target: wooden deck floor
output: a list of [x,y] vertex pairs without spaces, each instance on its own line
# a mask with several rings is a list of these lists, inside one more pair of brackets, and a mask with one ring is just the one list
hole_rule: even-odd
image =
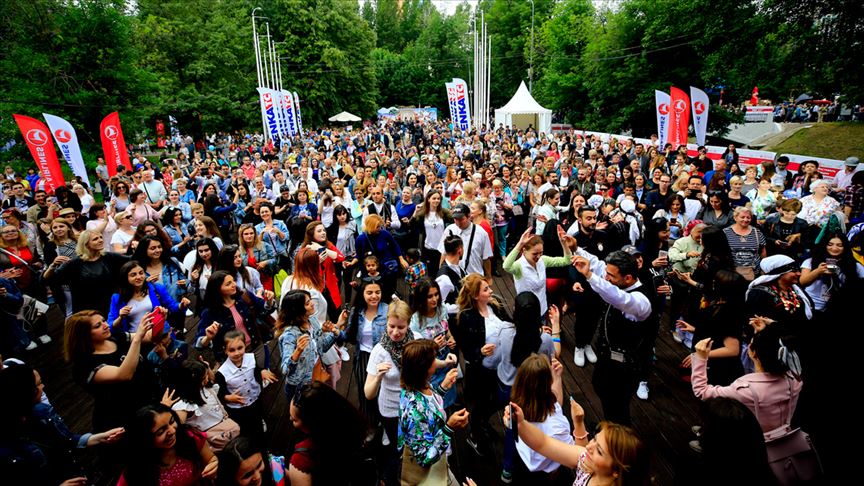
[[[695,458],[686,443],[693,438],[689,428],[698,423],[698,402],[687,383],[680,380],[676,367],[687,351],[671,339],[668,325],[665,321],[655,346],[657,361],[650,379],[651,398],[646,402],[633,397],[631,408],[634,426],[648,445],[652,456],[652,483],[658,485],[673,484],[676,467]],[[46,393],[74,432],[90,431],[92,399],[72,381],[71,367],[62,360],[62,316],[56,307],[49,311],[49,333],[54,341],[23,357],[41,373]],[[584,406],[589,429],[600,420],[602,414],[599,401],[591,385],[592,364],[580,369],[573,363],[573,318],[571,314],[562,321],[562,362],[565,368],[564,379],[565,395],[571,395]],[[466,444],[462,434],[457,434],[454,443],[454,453],[449,460],[458,478],[471,477],[481,486],[499,485],[500,440],[496,447],[497,460],[486,457],[480,460]],[[267,420],[271,452],[283,454],[290,443],[290,423],[286,400],[281,383],[264,389],[261,400],[268,412]],[[351,362],[345,362],[337,390],[353,402],[357,403],[357,385],[352,377]],[[516,297],[511,276],[495,279],[493,288],[511,308]],[[187,341],[191,343],[197,324],[197,318],[193,317],[187,320]],[[279,354],[272,342],[272,369],[278,369]],[[491,420],[501,436],[500,417]],[[258,351],[259,360],[264,353],[261,347]]]

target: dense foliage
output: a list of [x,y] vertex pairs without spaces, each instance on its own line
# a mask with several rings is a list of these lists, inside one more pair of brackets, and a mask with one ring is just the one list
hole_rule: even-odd
[[[184,133],[201,134],[218,130],[255,129],[259,126],[251,17],[252,8],[260,6],[276,42],[283,61],[283,86],[299,92],[306,126],[314,126],[343,109],[370,118],[377,108],[402,105],[436,106],[447,116],[444,82],[455,76],[472,81],[472,8],[464,3],[445,16],[428,0],[96,0],[2,0],[4,14],[0,20],[0,141],[21,140],[10,114],[37,116],[44,111],[66,117],[78,128],[86,153],[98,153],[98,124],[105,114],[119,109],[129,142],[151,135],[156,119],[174,115]],[[531,2],[527,0],[481,0],[478,6],[485,14],[492,40],[492,107],[504,104],[533,67],[533,93],[538,101],[575,125],[599,130],[653,132],[653,91],[674,85],[704,87],[716,104],[722,88],[725,103],[740,104],[757,85],[763,98],[788,99],[804,92],[829,97],[840,94],[847,103],[860,103],[864,66],[857,59],[864,43],[864,3],[857,0],[627,0],[600,2],[589,0],[534,0],[534,43],[531,39]],[[721,128],[734,118],[715,109],[711,130]],[[0,158],[21,157],[25,152],[21,144]]]

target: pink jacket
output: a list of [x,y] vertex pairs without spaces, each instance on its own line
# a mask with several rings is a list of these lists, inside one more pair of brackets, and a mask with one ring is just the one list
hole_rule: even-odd
[[[716,386],[708,384],[707,375],[707,361],[693,354],[691,383],[695,396],[703,400],[716,397],[732,398],[744,404],[753,412],[760,424],[763,432],[768,432],[784,426],[789,426],[803,383],[786,374],[782,376],[765,373],[753,373],[742,376],[728,386]],[[758,397],[759,409],[758,415],[756,408],[756,397]]]

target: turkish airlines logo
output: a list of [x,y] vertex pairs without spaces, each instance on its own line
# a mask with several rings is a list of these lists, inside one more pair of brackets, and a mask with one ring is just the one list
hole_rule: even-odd
[[661,103],[658,108],[659,113],[662,115],[668,115],[669,113],[669,108],[668,104],[664,103]]
[[679,114],[685,112],[687,107],[686,104],[687,103],[683,100],[676,100],[674,104],[674,108],[677,114],[678,113]]
[[54,135],[57,140],[61,143],[68,143],[71,139],[72,138],[71,134],[67,131],[62,129],[59,129],[54,131]]
[[112,141],[116,141],[118,137],[118,131],[116,127],[112,125],[108,125],[104,130],[105,137]]
[[700,115],[703,114],[706,108],[703,102],[699,101],[698,101],[694,103],[694,107],[696,114]]
[[32,129],[27,132],[26,137],[27,141],[31,144],[37,147],[44,146],[48,141],[47,134],[43,130],[39,129]]

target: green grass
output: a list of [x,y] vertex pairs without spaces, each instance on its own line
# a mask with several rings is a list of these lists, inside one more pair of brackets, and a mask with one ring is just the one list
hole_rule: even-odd
[[803,128],[781,143],[764,149],[780,153],[798,154],[842,160],[850,156],[864,157],[864,123],[848,122],[836,122],[834,123],[814,123],[811,128]]

